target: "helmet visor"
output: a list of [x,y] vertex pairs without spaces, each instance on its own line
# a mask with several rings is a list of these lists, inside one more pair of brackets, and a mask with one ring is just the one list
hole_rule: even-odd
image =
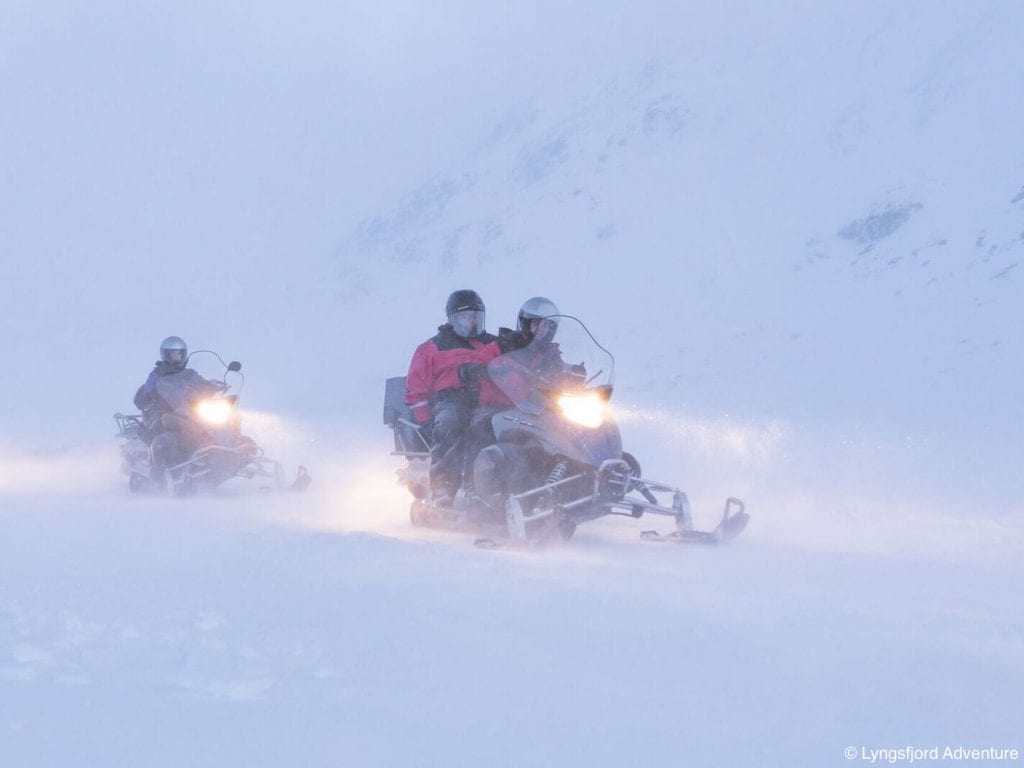
[[183,349],[178,349],[162,349],[162,358],[165,362],[175,364],[184,364],[186,356],[186,351]]
[[554,318],[533,318],[528,321],[529,325],[529,331],[536,340],[543,342],[549,342],[553,340],[558,328],[558,321]]
[[481,310],[464,310],[453,313],[450,317],[449,321],[455,333],[462,338],[473,338],[483,333],[485,325],[485,312]]

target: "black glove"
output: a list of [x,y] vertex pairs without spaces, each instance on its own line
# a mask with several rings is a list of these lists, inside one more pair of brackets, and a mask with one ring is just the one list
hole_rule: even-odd
[[520,349],[528,345],[532,339],[530,335],[521,331],[502,328],[499,331],[497,342],[502,353],[506,353],[515,350]]
[[486,365],[482,363],[462,363],[458,369],[458,376],[460,383],[464,386],[473,386],[478,384],[482,378],[486,377]]

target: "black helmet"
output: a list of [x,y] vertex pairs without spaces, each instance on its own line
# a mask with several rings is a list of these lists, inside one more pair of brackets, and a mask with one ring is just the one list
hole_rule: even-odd
[[185,342],[182,338],[175,336],[166,337],[161,343],[160,350],[160,357],[161,361],[174,367],[179,369],[183,369],[187,360],[188,352],[187,346]]
[[536,335],[542,340],[551,341],[557,331],[559,310],[551,300],[544,297],[533,297],[524,302],[518,314],[518,331],[533,337],[532,324],[534,320],[543,320]]
[[467,289],[460,289],[452,293],[448,298],[446,305],[446,313],[448,322],[458,336],[469,339],[478,336],[484,332],[485,326],[485,306],[481,298],[475,291]]
[[453,292],[448,298],[446,305],[446,315],[450,317],[454,313],[458,311],[469,310],[485,311],[485,305],[477,292],[469,289],[461,289]]

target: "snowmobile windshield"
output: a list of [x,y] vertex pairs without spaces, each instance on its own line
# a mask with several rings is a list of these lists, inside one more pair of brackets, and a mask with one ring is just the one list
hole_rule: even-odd
[[518,409],[535,415],[546,409],[552,397],[571,392],[595,391],[610,396],[614,375],[614,357],[597,342],[583,323],[573,316],[555,315],[543,321],[547,329],[557,322],[557,329],[553,334],[537,334],[527,347],[509,352],[494,359],[488,365],[488,376]]
[[217,387],[209,382],[192,369],[185,369],[176,373],[166,375],[159,378],[156,384],[156,390],[162,400],[173,410],[182,415],[187,415],[189,407],[193,401],[212,394],[218,391]]

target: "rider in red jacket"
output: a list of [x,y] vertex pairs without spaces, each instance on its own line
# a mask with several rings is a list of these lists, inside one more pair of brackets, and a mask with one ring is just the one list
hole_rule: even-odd
[[483,375],[488,362],[503,353],[497,337],[485,331],[485,305],[476,291],[463,289],[454,292],[449,296],[446,306],[447,323],[439,327],[437,335],[418,346],[413,356],[407,376],[405,402],[412,407],[413,414],[431,445],[430,481],[433,506],[449,507],[464,479],[471,481],[471,466],[477,452],[494,439],[490,421],[495,412],[510,405],[508,399]]

